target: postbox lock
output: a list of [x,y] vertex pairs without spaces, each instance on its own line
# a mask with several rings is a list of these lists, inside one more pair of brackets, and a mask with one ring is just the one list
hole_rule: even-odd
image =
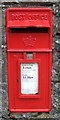
[[18,84],[18,80],[17,78],[17,82]]

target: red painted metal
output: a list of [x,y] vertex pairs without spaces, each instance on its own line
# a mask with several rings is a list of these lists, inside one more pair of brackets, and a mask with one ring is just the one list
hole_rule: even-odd
[[[52,10],[49,8],[8,8],[6,12],[6,27],[7,49],[8,67],[8,94],[9,110],[13,112],[49,112],[51,108],[51,80],[52,62]],[[21,94],[21,66],[20,68],[21,63],[38,63],[38,94],[37,94],[31,95],[33,94],[26,95]],[[32,53],[32,59],[28,59],[26,58],[27,54],[28,53]]]

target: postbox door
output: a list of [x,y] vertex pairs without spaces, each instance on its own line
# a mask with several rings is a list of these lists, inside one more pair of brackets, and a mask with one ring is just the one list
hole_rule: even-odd
[[[38,111],[45,111],[45,112],[50,110],[51,105],[50,94],[51,96],[50,85],[51,67],[51,53],[35,53],[35,57],[34,58],[30,60],[31,59],[25,59],[24,57],[24,53],[10,53],[12,54],[8,55],[8,60],[10,61],[9,64],[9,84],[11,84],[11,86],[9,86],[9,95],[10,93],[11,97],[9,97],[9,108],[11,111],[15,111],[16,110],[18,112],[25,112],[23,111],[27,112],[30,111],[28,112],[35,111],[33,112]],[[36,66],[34,65],[33,67],[33,71],[35,66],[35,72],[36,71],[38,71],[37,78],[38,78],[36,82],[37,86],[37,90],[36,88],[37,91],[34,91],[34,86],[33,86],[33,90],[32,93],[29,93],[28,94],[29,91],[24,94],[24,93],[21,92],[22,88],[22,86],[24,83],[25,82],[21,83],[22,82],[21,79],[21,72],[23,72],[24,74],[24,72],[21,68],[22,66],[21,65],[25,64],[25,65],[30,63],[32,65],[35,64],[36,64]],[[25,72],[25,75],[32,75],[27,73],[28,74],[26,74]],[[25,91],[26,89],[26,87],[24,87]],[[31,88],[31,87],[29,88],[28,86],[27,88],[32,89]],[[33,84],[31,85],[34,85],[34,82]],[[26,78],[25,81],[26,83]],[[34,95],[33,92],[35,93]],[[12,65],[13,63],[13,67]],[[30,80],[29,78],[28,80]],[[31,80],[30,83],[31,84]],[[27,95],[26,93],[27,93],[28,93]],[[13,104],[12,102],[13,100]],[[27,83],[26,84],[27,86]],[[28,84],[29,86],[29,83]],[[30,91],[31,92],[31,90]]]

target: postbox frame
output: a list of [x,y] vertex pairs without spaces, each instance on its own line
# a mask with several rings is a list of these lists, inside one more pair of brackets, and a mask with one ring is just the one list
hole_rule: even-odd
[[29,60],[20,60],[22,59],[18,60],[18,82],[21,83],[21,79],[20,81],[21,75],[21,63],[37,63],[38,65],[38,94],[36,95],[31,95],[33,94],[29,95],[22,95],[21,92],[21,86],[22,85],[18,84],[18,94],[19,98],[40,98],[40,89],[41,91],[40,86],[40,75],[39,77],[40,71],[40,63],[41,65],[40,60],[35,60],[37,59],[33,60],[35,59],[31,60],[33,59]]

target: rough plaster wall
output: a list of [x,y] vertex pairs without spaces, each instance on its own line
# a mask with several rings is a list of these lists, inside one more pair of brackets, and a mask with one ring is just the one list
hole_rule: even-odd
[[[1,87],[2,79],[2,52],[1,48],[2,40],[2,11],[0,7],[0,111],[2,111],[2,85]],[[0,116],[1,118],[1,113]]]
[[[0,116],[1,120],[7,120],[11,119],[11,120],[18,118],[18,120],[30,120],[34,119],[36,120],[42,118],[53,118],[57,120],[58,119],[60,119],[60,1],[59,4],[57,0],[40,0],[41,2],[22,2],[24,1],[26,0],[8,0],[10,1],[6,0],[0,0]],[[52,74],[52,83],[51,81],[52,89],[52,108],[50,112],[48,113],[20,113],[18,114],[14,113],[10,113],[8,110],[8,99],[7,95],[8,91],[7,84],[7,68],[6,70],[7,66],[6,53],[6,41],[5,24],[5,10],[9,7],[44,7],[42,6],[52,8],[53,12],[53,42],[52,46],[53,52],[53,60],[52,58],[53,63]],[[39,1],[39,0],[35,0],[38,1]],[[21,2],[18,1],[23,1]]]

